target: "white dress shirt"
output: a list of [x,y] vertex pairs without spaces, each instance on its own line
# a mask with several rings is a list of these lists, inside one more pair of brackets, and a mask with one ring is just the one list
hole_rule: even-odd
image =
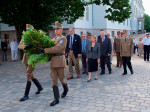
[[150,38],[145,37],[145,39],[144,37],[142,43],[145,45],[150,45]]
[[138,45],[137,44],[137,40],[135,39],[136,40],[133,39],[134,46]]
[[18,43],[16,42],[12,42],[10,43],[11,51],[18,51]]

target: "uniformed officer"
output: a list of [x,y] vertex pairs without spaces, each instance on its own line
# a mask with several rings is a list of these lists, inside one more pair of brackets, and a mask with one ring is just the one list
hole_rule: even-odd
[[122,58],[123,63],[124,73],[121,75],[126,75],[127,73],[127,71],[126,64],[130,70],[131,74],[133,74],[133,71],[131,62],[131,58],[133,55],[133,47],[134,49],[133,39],[132,38],[128,36],[127,31],[128,30],[124,30],[123,32],[124,34],[124,38],[121,38],[120,47],[120,55]]
[[149,48],[150,44],[150,40],[149,33],[146,33],[146,37],[142,39],[144,40],[143,41],[142,44],[143,42],[144,52],[144,61],[147,61],[145,60],[149,61],[149,57],[150,47]]
[[117,33],[117,38],[115,38],[114,43],[114,53],[116,53],[117,63],[116,67],[121,67],[122,65],[122,60],[120,56],[120,44],[121,34],[119,30]]
[[41,47],[40,49],[42,53],[43,52],[47,54],[53,54],[52,59],[51,57],[50,72],[51,72],[50,75],[52,79],[53,86],[54,100],[54,101],[50,103],[50,106],[53,106],[59,103],[59,95],[58,82],[58,78],[59,78],[63,86],[64,90],[64,91],[61,96],[63,98],[67,95],[68,89],[68,88],[65,78],[65,72],[66,62],[65,55],[64,55],[67,42],[67,41],[66,37],[62,35],[63,29],[63,28],[62,24],[56,22],[55,25],[55,33],[56,37],[53,39],[55,42],[55,43],[54,47],[49,48],[45,48]]
[[[30,65],[28,65],[28,56],[25,52],[23,58],[22,63],[26,64],[25,65],[26,69],[27,80],[26,87],[24,95],[20,100],[20,101],[24,101],[28,99],[30,97],[28,97],[31,85],[32,80],[33,82],[37,87],[38,89],[36,93],[34,94],[40,94],[40,93],[43,89],[41,85],[38,80],[34,77],[33,72],[35,68]],[[33,45],[29,44],[31,45],[25,45],[23,44],[23,40],[22,38],[19,44],[18,48],[24,50],[31,48]],[[31,26],[34,27],[32,25],[28,24],[26,24],[26,30],[29,30],[29,27]]]

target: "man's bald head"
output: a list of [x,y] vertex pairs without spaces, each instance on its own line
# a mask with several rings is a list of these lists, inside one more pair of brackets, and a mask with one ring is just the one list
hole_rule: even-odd
[[71,27],[69,29],[69,34],[72,35],[74,34],[74,29],[75,28]]
[[107,37],[110,38],[110,34],[108,33],[107,32]]

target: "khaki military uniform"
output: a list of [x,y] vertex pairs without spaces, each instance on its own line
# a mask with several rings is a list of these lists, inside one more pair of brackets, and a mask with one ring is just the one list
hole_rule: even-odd
[[49,48],[45,48],[44,51],[44,53],[49,54],[53,54],[54,56],[52,56],[50,66],[50,71],[51,71],[50,75],[52,79],[53,85],[54,86],[58,86],[58,81],[57,83],[58,78],[59,78],[62,84],[66,84],[65,76],[65,72],[66,62],[65,55],[55,56],[55,55],[62,53],[64,54],[65,53],[65,49],[66,47],[67,41],[66,37],[61,35],[60,37],[56,37],[53,39],[55,42],[55,43],[54,47]]
[[119,39],[120,38],[115,38],[114,43],[114,50],[116,51],[117,65],[118,67],[119,65],[122,66],[122,59],[120,55],[120,44],[121,38]]
[[[35,78],[32,72],[33,72],[35,68],[30,65],[28,65],[28,55],[25,53],[24,52],[22,63],[24,63],[26,68],[27,81],[30,81],[31,83],[32,79],[36,79]],[[24,50],[26,45],[23,45],[23,41],[22,38],[19,44],[18,48]]]
[[121,38],[120,49],[120,55],[126,57],[130,57],[131,55],[132,53],[133,55],[133,47],[134,49],[133,39],[131,37],[127,37],[126,41],[125,38]]
[[131,61],[131,55],[133,55],[133,47],[134,49],[133,39],[130,37],[126,37],[128,38],[121,38],[120,49],[120,54],[122,57],[123,64],[124,70],[124,74],[127,74],[127,69],[126,67],[127,65],[130,70],[133,75],[133,71]]

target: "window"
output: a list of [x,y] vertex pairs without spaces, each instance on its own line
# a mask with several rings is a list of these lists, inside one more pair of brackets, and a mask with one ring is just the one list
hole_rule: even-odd
[[8,39],[9,35],[8,34],[4,34],[5,39]]
[[138,14],[137,11],[137,7],[136,9],[136,18]]
[[125,25],[125,21],[124,20],[123,25]]
[[9,34],[4,34],[4,38],[5,38],[8,44],[9,44]]
[[89,21],[89,7],[86,7],[86,21]]
[[135,5],[134,7],[134,16],[135,14]]
[[132,27],[132,20],[130,18],[130,27]]

